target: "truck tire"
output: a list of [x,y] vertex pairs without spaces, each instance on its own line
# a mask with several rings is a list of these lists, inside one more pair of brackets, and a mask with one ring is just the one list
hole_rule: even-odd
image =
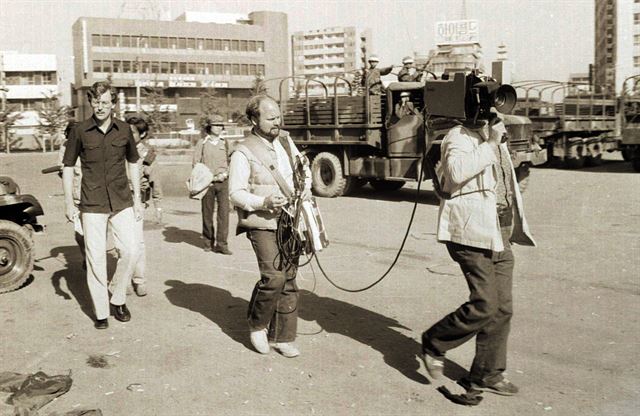
[[29,230],[10,221],[0,220],[0,294],[17,289],[23,285],[32,272],[34,263],[33,242]]
[[339,158],[331,152],[321,152],[314,157],[311,165],[312,179],[312,188],[315,194],[322,197],[335,197],[343,195],[347,186],[347,178],[344,176],[342,167]]
[[367,180],[362,178],[354,177],[347,177],[347,183],[344,190],[343,195],[349,195],[353,193],[362,187],[367,183]]
[[374,189],[378,191],[393,191],[398,190],[405,185],[406,181],[393,181],[378,179],[371,179],[369,182]]
[[517,179],[519,187],[521,193],[524,193],[528,186],[530,177],[530,165],[523,165],[515,169]]

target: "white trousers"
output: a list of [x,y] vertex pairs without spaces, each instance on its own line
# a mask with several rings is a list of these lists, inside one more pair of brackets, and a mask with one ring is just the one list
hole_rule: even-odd
[[136,262],[133,277],[133,283],[138,284],[145,284],[146,282],[145,274],[146,266],[146,253],[144,239],[143,226],[144,220],[136,221],[135,228],[136,236],[139,246],[138,258]]
[[[133,208],[129,207],[115,214],[91,213],[82,213],[82,224],[84,233],[86,250],[87,283],[93,301],[96,319],[106,319],[109,315],[109,303],[116,305],[121,305],[125,303],[127,286],[131,279],[139,256],[140,244],[137,237],[135,216]],[[110,284],[108,283],[106,253],[107,226],[109,226],[113,234],[114,244],[119,254],[116,270]],[[111,300],[108,296],[111,291]]]

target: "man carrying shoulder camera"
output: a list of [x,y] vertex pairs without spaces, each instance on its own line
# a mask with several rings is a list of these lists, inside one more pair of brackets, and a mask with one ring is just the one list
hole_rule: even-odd
[[469,389],[492,392],[503,395],[514,395],[519,389],[503,377],[506,366],[507,341],[512,313],[512,277],[514,258],[510,245],[514,243],[531,246],[535,245],[524,216],[521,196],[507,146],[502,139],[507,136],[505,126],[497,116],[489,120],[481,120],[476,124],[468,123],[452,128],[445,137],[441,146],[441,163],[437,170],[442,190],[451,196],[440,201],[437,239],[445,244],[452,259],[459,264],[470,290],[469,300],[423,333],[423,358],[429,375],[436,379],[443,373],[445,352],[459,346],[476,336],[476,354],[467,380],[462,383]]

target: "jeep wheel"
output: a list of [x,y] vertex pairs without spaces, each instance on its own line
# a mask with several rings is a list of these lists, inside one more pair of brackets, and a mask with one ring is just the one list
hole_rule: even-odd
[[324,197],[335,197],[343,195],[347,186],[347,178],[344,176],[342,167],[339,158],[331,152],[321,152],[314,157],[311,165],[312,177],[312,188],[316,195]]
[[4,220],[0,220],[0,293],[8,292],[19,288],[27,279],[32,271],[34,262],[33,241],[28,230],[12,222]]
[[393,181],[377,179],[373,179],[369,181],[373,188],[378,191],[393,191],[398,190],[404,186],[406,182],[404,181]]

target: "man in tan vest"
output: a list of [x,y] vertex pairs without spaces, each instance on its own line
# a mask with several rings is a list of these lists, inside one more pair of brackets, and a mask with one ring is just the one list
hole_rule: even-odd
[[301,353],[293,343],[296,336],[298,290],[295,279],[297,271],[297,258],[288,264],[284,264],[276,241],[279,215],[288,215],[281,209],[289,203],[282,188],[300,193],[302,198],[310,198],[310,173],[306,167],[302,170],[296,168],[300,153],[286,132],[280,130],[281,116],[277,103],[265,94],[251,97],[245,113],[254,126],[251,134],[236,149],[231,157],[229,171],[229,190],[231,203],[235,206],[239,216],[238,234],[246,232],[256,255],[261,277],[254,288],[248,310],[251,343],[258,352],[266,355],[270,350],[270,341],[278,352],[288,358],[297,357]]

